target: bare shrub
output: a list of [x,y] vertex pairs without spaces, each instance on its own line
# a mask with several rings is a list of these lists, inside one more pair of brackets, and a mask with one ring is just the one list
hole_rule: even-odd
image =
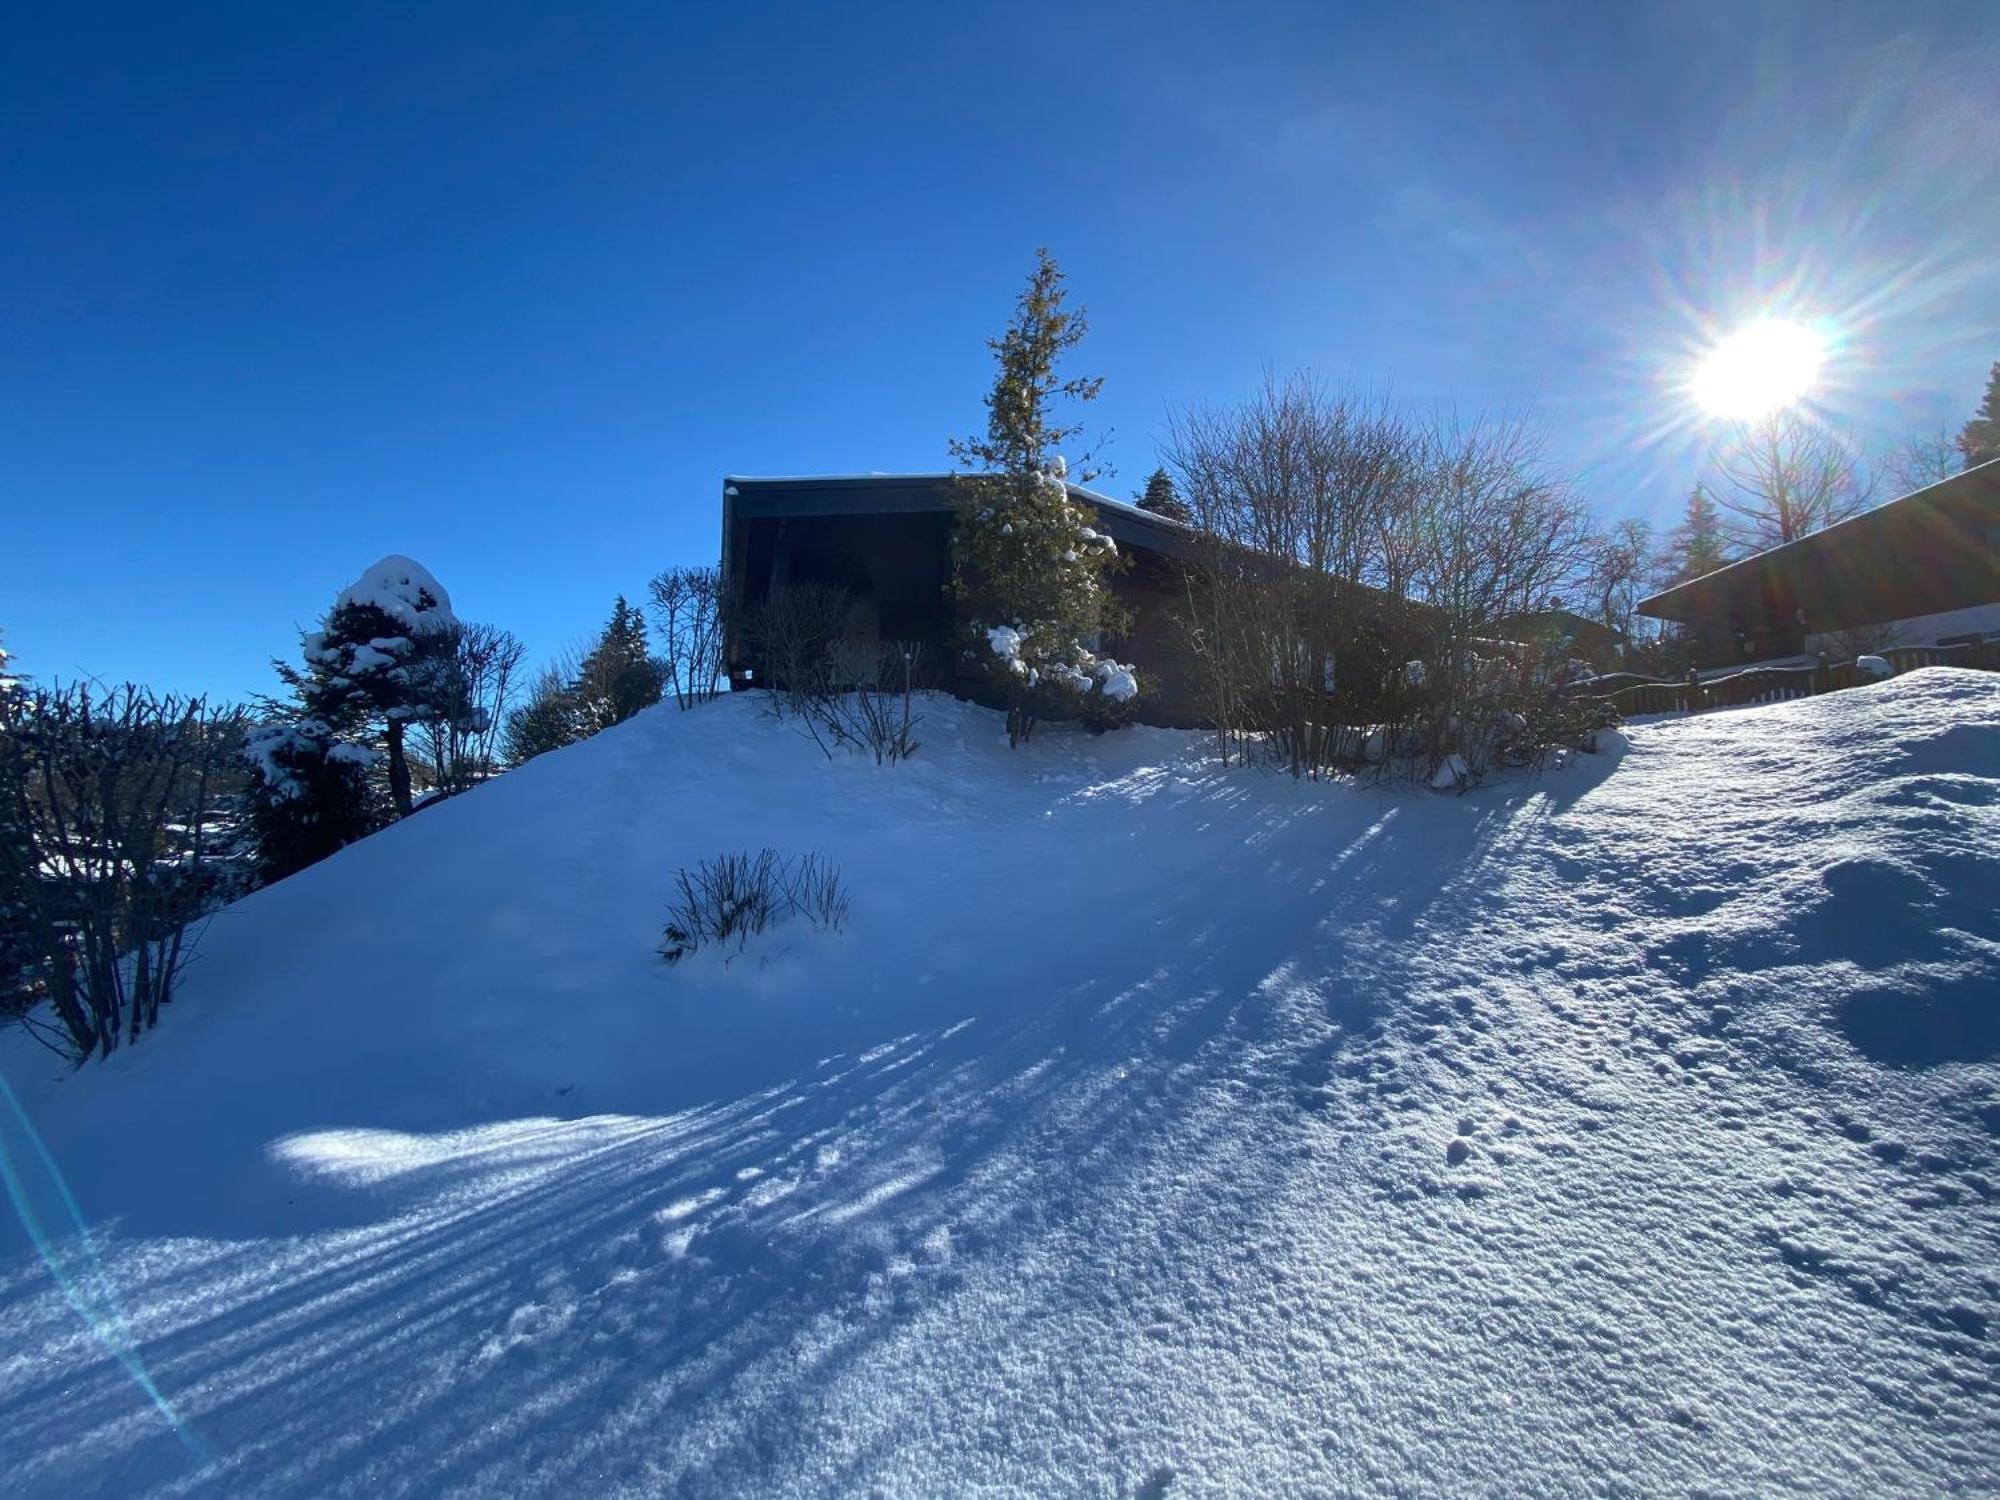
[[1427,431],[1414,517],[1427,542],[1416,550],[1413,584],[1435,630],[1423,688],[1417,696],[1422,769],[1433,769],[1452,753],[1463,756],[1475,771],[1483,769],[1494,728],[1504,717],[1521,717],[1528,703],[1554,690],[1530,658],[1501,654],[1484,636],[1493,622],[1529,611],[1588,566],[1594,539],[1587,508],[1545,465],[1541,430],[1517,419],[1461,424],[1455,418],[1438,421]]
[[745,642],[756,659],[770,693],[770,707],[781,718],[788,714],[803,716],[808,706],[833,694],[837,683],[836,649],[846,636],[852,600],[848,590],[819,581],[776,584],[743,612],[742,627]]
[[1384,404],[1298,374],[1281,381],[1269,375],[1259,393],[1240,405],[1176,414],[1170,421],[1170,457],[1197,534],[1184,623],[1224,762],[1269,746],[1295,773],[1311,774],[1323,768],[1335,693],[1365,700],[1390,662],[1403,660],[1408,650],[1375,644],[1397,626],[1397,601],[1383,589],[1393,568],[1391,512],[1409,496],[1421,435]]
[[915,643],[847,640],[835,647],[836,691],[808,703],[805,714],[808,727],[826,750],[830,744],[844,745],[872,755],[877,765],[897,763],[914,755],[919,746],[914,733],[922,718],[915,711],[915,686],[922,676],[922,647]]
[[462,791],[495,774],[501,737],[518,690],[520,672],[527,645],[509,631],[491,625],[455,621],[437,633],[437,647],[424,664],[423,716],[411,722],[415,757],[429,768],[434,788],[446,795]]
[[191,948],[188,927],[236,889],[223,848],[227,831],[221,808],[240,791],[245,777],[237,757],[245,726],[241,712],[127,686],[97,693],[81,683],[0,695],[0,824],[26,834],[0,840],[0,873],[36,964],[36,997],[46,1000],[53,1022],[30,1010],[22,1021],[36,1037],[77,1062],[138,1039],[172,997]]
[[682,710],[716,697],[723,676],[725,628],[728,611],[719,567],[673,567],[652,578],[649,588],[657,621],[668,686]]
[[914,710],[917,684],[925,679],[926,662],[920,644],[857,638],[849,633],[854,598],[847,590],[817,581],[776,585],[744,612],[742,628],[764,674],[772,713],[795,721],[830,760],[836,748],[849,748],[873,755],[877,764],[892,764],[912,756],[918,747],[914,732],[922,717]]
[[660,954],[671,964],[702,947],[734,944],[738,951],[753,937],[790,918],[802,918],[817,930],[841,930],[848,915],[848,899],[837,871],[817,853],[786,860],[769,847],[756,853],[728,853],[675,872],[676,892],[669,905]]
[[1265,752],[1301,776],[1341,767],[1427,777],[1450,755],[1475,764],[1526,714],[1527,700],[1550,690],[1544,673],[1486,637],[1494,623],[1544,600],[1589,560],[1592,535],[1585,508],[1544,465],[1540,430],[1516,419],[1461,422],[1449,413],[1419,419],[1297,375],[1234,407],[1179,414],[1171,419],[1170,457],[1197,532],[1182,621],[1224,762]]

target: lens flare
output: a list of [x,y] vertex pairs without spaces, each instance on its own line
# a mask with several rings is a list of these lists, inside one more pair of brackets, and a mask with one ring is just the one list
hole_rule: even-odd
[[1827,350],[1820,335],[1803,323],[1784,319],[1767,319],[1747,326],[1721,341],[1701,360],[1689,384],[1693,397],[1709,415],[1725,419],[1755,421],[1796,403],[1815,385]]
[[[112,1276],[103,1263],[85,1219],[52,1155],[32,1124],[4,1075],[0,1075],[0,1162],[0,1182],[29,1239],[66,1299],[197,1459],[205,1463],[215,1455],[159,1389],[145,1365],[128,1326]],[[24,1155],[9,1147],[10,1135],[28,1147]]]

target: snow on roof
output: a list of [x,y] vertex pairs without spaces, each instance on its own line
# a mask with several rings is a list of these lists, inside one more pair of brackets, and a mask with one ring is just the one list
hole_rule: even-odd
[[[725,494],[735,495],[741,485],[763,485],[856,487],[887,484],[895,485],[940,484],[958,478],[972,477],[965,470],[898,474],[881,473],[763,476],[730,474],[724,477]],[[1176,532],[1191,532],[1193,528],[1186,524],[1145,509],[1135,503],[1114,498],[1065,479],[1065,487],[1073,497],[1095,506]]]
[[448,628],[457,623],[447,591],[423,565],[405,556],[392,554],[371,565],[356,582],[336,596],[335,606],[375,606],[410,631],[430,632]]

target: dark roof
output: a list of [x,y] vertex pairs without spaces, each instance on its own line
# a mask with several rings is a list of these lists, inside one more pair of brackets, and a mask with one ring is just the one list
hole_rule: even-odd
[[[820,515],[890,514],[950,510],[957,502],[952,490],[953,473],[776,477],[729,476],[724,483],[725,511],[738,518]],[[1074,484],[1065,484],[1071,497],[1094,508],[1105,531],[1121,546],[1131,545],[1172,556],[1186,556],[1195,535],[1191,527]]]
[[1641,601],[1638,611],[1654,618],[1740,629],[1804,624],[1810,630],[1843,629],[2000,602],[2000,460],[1994,460],[1918,490],[1796,541],[1756,554]]
[[1542,610],[1522,612],[1493,621],[1491,628],[1495,633],[1519,629],[1531,632],[1555,628],[1567,631],[1573,637],[1597,637],[1612,642],[1623,641],[1622,633],[1598,620],[1577,613],[1566,608],[1557,607]]

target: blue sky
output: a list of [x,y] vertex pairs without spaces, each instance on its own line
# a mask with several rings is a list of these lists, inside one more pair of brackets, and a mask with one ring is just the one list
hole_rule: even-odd
[[1093,324],[1074,371],[1106,377],[1094,417],[1124,495],[1144,482],[1169,406],[1243,396],[1270,364],[1470,409],[1532,406],[1549,422],[1554,456],[1605,512],[1673,519],[1708,433],[1674,387],[1699,340],[1772,306],[1821,321],[1838,339],[1822,400],[1875,443],[1969,416],[2000,345],[2000,12],[1979,2],[1853,6],[1807,5],[773,6],[14,8],[0,66],[0,624],[23,669],[241,695],[270,685],[266,663],[377,555],[408,552],[441,576],[463,615],[507,625],[543,654],[585,635],[662,565],[714,558],[722,475],[942,468],[947,438],[980,425],[987,352],[1040,243],[1056,252]]

